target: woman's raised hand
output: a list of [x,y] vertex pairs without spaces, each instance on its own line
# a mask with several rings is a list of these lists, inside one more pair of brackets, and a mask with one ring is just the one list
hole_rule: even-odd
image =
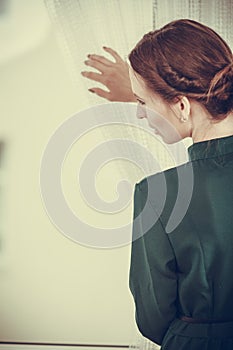
[[101,72],[97,73],[89,71],[84,71],[80,73],[87,78],[101,83],[107,87],[109,91],[107,91],[97,87],[94,87],[88,90],[90,91],[97,94],[97,95],[110,101],[131,102],[136,102],[136,98],[133,94],[130,81],[128,69],[128,64],[121,58],[117,52],[110,48],[103,47],[105,51],[111,54],[114,58],[115,62],[112,61],[102,56],[94,54],[88,55],[88,59],[84,62],[87,66],[91,66]]

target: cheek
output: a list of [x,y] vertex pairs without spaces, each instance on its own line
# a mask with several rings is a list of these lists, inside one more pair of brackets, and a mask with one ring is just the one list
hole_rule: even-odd
[[164,129],[169,122],[168,123],[166,112],[164,109],[160,108],[160,111],[157,107],[157,109],[154,108],[153,110],[150,108],[148,108],[147,111],[147,118],[150,125],[158,129]]
[[155,129],[155,132],[163,137],[166,143],[170,143],[177,142],[180,138],[178,130],[170,110],[168,110],[164,107],[165,108],[161,108],[159,112],[154,110],[152,111],[151,109],[147,111],[147,116],[148,122],[151,127]]

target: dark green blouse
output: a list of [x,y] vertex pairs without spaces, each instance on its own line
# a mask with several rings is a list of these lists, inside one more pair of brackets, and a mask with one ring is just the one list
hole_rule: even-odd
[[[129,286],[135,302],[135,319],[140,332],[147,338],[156,343],[162,345],[162,349],[186,349],[211,350],[218,349],[233,350],[233,322],[226,321],[233,321],[233,135],[195,143],[188,148],[189,161],[177,167],[146,177],[135,185],[134,196],[134,206],[130,269],[129,274]],[[200,324],[192,324],[179,320],[180,314],[197,319],[219,320],[224,323]]]

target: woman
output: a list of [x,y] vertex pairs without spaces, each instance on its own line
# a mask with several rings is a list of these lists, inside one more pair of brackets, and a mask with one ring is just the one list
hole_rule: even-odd
[[[146,117],[151,127],[156,129],[166,143],[173,143],[187,137],[193,138],[193,144],[188,148],[189,162],[145,178],[136,184],[134,194],[134,216],[129,283],[136,307],[135,318],[140,332],[147,338],[160,345],[162,350],[197,350],[233,349],[233,280],[232,276],[233,264],[233,59],[231,50],[222,38],[210,28],[195,21],[183,19],[174,21],[157,30],[145,34],[129,55],[130,66],[129,73],[132,90],[144,110],[142,117]],[[178,171],[184,171],[191,165],[194,179],[191,199],[187,206],[184,218],[168,232],[166,228],[179,192]],[[167,194],[164,206],[159,213],[161,199],[156,191],[165,177],[167,188]],[[104,61],[102,57],[95,56],[90,65],[95,66],[97,61],[102,64],[99,70],[103,72]],[[164,119],[159,121],[149,110],[157,111]],[[148,229],[148,220],[154,216],[154,224]],[[152,193],[148,201],[148,184]],[[102,73],[101,79],[107,76]],[[187,192],[189,184],[187,180]]]

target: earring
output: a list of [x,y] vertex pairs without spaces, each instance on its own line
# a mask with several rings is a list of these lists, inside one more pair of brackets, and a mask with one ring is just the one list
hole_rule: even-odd
[[181,116],[180,121],[183,122],[187,122],[188,120],[188,118],[186,118],[183,116]]

